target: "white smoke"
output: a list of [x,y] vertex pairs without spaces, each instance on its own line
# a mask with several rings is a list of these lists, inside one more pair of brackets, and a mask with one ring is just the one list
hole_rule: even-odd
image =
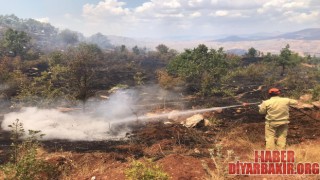
[[[119,90],[112,94],[110,96],[107,100],[95,99],[90,99],[86,104],[86,112],[83,112],[81,107],[69,112],[62,112],[57,109],[43,109],[36,107],[25,107],[17,112],[12,112],[4,115],[4,120],[2,121],[1,128],[7,131],[12,130],[8,126],[13,124],[18,118],[23,124],[23,128],[26,130],[40,130],[42,134],[45,134],[42,140],[62,139],[75,141],[80,140],[92,141],[97,140],[106,140],[114,138],[123,138],[132,128],[137,126],[137,119],[140,122],[148,121],[157,118],[155,117],[144,116],[146,112],[154,108],[167,107],[170,100],[179,100],[180,95],[160,88],[159,86],[149,86],[141,87],[134,89]],[[164,114],[157,117],[166,119],[168,115]]]
[[131,130],[126,126],[121,126],[121,129],[115,128],[121,119],[123,123],[123,119],[134,120],[135,114],[132,108],[135,103],[136,92],[131,90],[126,90],[124,91],[119,91],[113,94],[107,101],[93,102],[88,104],[89,113],[78,112],[64,113],[56,109],[42,109],[35,107],[27,107],[23,108],[18,112],[12,112],[4,115],[4,119],[1,125],[1,128],[8,131],[12,130],[7,126],[12,124],[17,119],[23,123],[23,128],[26,130],[41,130],[41,133],[45,134],[43,140],[57,139],[80,140],[85,140],[89,141],[96,140],[104,140],[114,138],[124,137],[127,132]]

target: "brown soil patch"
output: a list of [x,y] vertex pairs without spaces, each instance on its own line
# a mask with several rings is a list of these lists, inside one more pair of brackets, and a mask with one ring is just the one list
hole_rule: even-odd
[[169,175],[173,180],[190,180],[203,179],[208,177],[208,176],[205,171],[200,160],[196,158],[188,156],[185,156],[177,154],[171,154],[173,155],[169,155],[158,161],[162,166],[163,168]]

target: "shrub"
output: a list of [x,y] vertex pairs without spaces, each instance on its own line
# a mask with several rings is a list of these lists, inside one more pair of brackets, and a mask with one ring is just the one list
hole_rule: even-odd
[[12,134],[11,138],[13,142],[11,146],[12,150],[11,157],[9,162],[1,166],[0,167],[4,174],[5,178],[9,180],[33,180],[42,179],[40,180],[47,179],[57,179],[57,172],[55,167],[47,162],[41,159],[37,158],[37,149],[41,146],[37,139],[38,138],[43,136],[43,134],[38,134],[41,132],[39,131],[28,130],[28,137],[20,143],[19,140],[25,133],[22,123],[18,119],[11,125],[8,126],[12,128],[11,132]]
[[222,79],[225,82],[236,80],[240,78],[241,79],[251,81],[260,81],[264,78],[267,73],[268,75],[271,70],[272,72],[272,69],[266,64],[261,63],[259,64],[251,64],[246,67],[239,67],[233,70],[228,72],[228,74]]
[[227,74],[228,71],[231,66],[227,58],[227,54],[223,51],[223,47],[217,50],[213,49],[209,49],[205,45],[201,44],[197,47],[192,50],[188,49],[184,52],[177,56],[171,61],[169,63],[167,67],[167,71],[170,76],[178,77],[182,79],[186,82],[186,87],[192,91],[196,92],[203,96],[210,95],[211,88],[217,85],[220,81],[223,76]]
[[222,124],[222,120],[215,117],[211,117],[208,119],[212,126],[217,127],[221,125]]
[[145,78],[143,73],[141,72],[137,72],[134,76],[133,78],[135,82],[136,85],[143,85],[144,84],[144,80]]
[[150,159],[144,159],[146,160],[142,162],[140,161],[132,160],[132,161],[129,168],[125,171],[125,176],[126,174],[127,179],[132,180],[151,180],[149,179],[158,180],[165,180],[169,179],[169,175],[168,177],[167,173],[163,172],[162,168]]
[[288,73],[285,79],[281,82],[288,90],[287,95],[290,96],[297,98],[301,96],[301,94],[308,93],[312,93],[316,98],[317,96],[317,88],[319,80],[319,78],[318,74],[315,69],[306,69],[302,67],[298,67],[294,69],[293,68],[290,72],[289,70]]
[[316,85],[313,89],[312,91],[313,99],[316,100],[320,100],[320,85]]
[[157,74],[158,83],[159,83],[162,88],[167,89],[171,89],[175,87],[182,86],[184,83],[182,79],[178,77],[174,77],[169,75],[167,71],[163,70],[157,70],[156,74]]

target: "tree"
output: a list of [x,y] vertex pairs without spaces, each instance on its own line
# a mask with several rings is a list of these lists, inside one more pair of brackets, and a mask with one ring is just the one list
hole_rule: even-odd
[[74,45],[72,44],[76,44],[79,40],[78,41],[78,37],[77,33],[67,29],[64,30],[60,32],[62,33],[59,34],[60,38],[64,43]]
[[62,52],[58,51],[53,51],[55,52],[51,52],[48,56],[49,65],[52,67],[58,65],[66,65],[66,59],[65,61],[64,56]]
[[168,64],[167,69],[170,75],[176,76],[181,78],[185,80],[189,87],[194,90],[201,93],[202,95],[206,95],[211,94],[211,91],[214,86],[218,86],[222,76],[224,76],[228,71],[229,64],[226,57],[226,54],[223,50],[223,48],[219,48],[218,50],[212,49],[209,50],[208,47],[201,43],[198,47],[192,50],[188,49],[184,52],[175,58]]
[[290,66],[294,66],[299,62],[299,58],[298,54],[292,52],[289,48],[290,48],[289,44],[287,44],[285,48],[283,48],[280,52],[279,58],[277,60],[277,64],[282,67],[281,76],[283,76],[285,71],[286,67]]
[[60,88],[54,86],[53,82],[51,78],[51,74],[46,71],[43,71],[39,77],[35,77],[31,79],[27,82],[20,85],[19,94],[14,98],[22,102],[24,102],[30,105],[35,105],[48,106],[52,104],[55,102],[64,95],[62,91],[60,91]]
[[159,44],[156,48],[159,53],[163,54],[168,53],[169,49],[166,45],[163,44]]
[[101,33],[97,33],[93,35],[88,38],[88,42],[89,42],[93,44],[97,44],[100,48],[105,49],[113,48],[113,46],[110,42],[110,41],[107,36],[106,36]]
[[120,48],[120,52],[122,53],[127,52],[127,49],[125,45],[121,45]]
[[258,51],[254,48],[252,46],[249,50],[248,48],[248,54],[247,52],[248,57],[256,57],[258,55]]
[[134,54],[139,55],[140,54],[140,50],[137,45],[133,47],[132,50]]
[[22,31],[17,31],[10,28],[5,32],[2,42],[2,45],[4,49],[5,54],[9,55],[14,57],[20,55],[18,56],[24,57],[26,54],[29,48],[31,38],[24,32]]
[[0,89],[0,93],[7,96],[7,97],[11,98],[11,96],[15,96],[18,92],[21,85],[27,82],[27,76],[22,71],[22,62],[20,56],[14,57],[8,57],[4,56],[6,57],[1,58],[0,65],[0,83],[2,86],[6,86],[6,88]]
[[85,104],[89,97],[93,96],[93,90],[96,84],[97,77],[96,68],[99,67],[99,63],[102,57],[102,52],[97,45],[91,44],[81,43],[78,47],[70,49],[68,53],[69,59],[68,57],[69,79],[69,87],[75,98],[82,101],[84,105],[85,110]]

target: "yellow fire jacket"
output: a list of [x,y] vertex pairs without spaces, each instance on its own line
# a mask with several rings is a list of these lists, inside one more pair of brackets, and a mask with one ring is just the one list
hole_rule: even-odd
[[259,113],[262,114],[266,114],[266,118],[267,122],[281,123],[281,124],[285,123],[289,123],[289,106],[292,105],[299,103],[295,100],[287,98],[277,96],[273,96],[275,97],[272,97],[268,100],[261,102],[263,103],[259,105]]

